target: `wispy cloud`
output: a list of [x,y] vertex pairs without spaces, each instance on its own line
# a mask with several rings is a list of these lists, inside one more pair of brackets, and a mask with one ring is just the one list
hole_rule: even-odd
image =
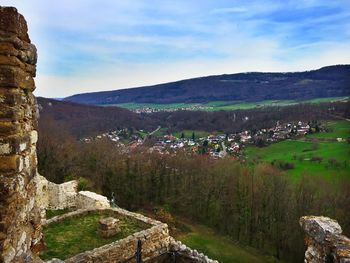
[[316,68],[329,64],[350,63],[347,48],[350,44],[350,2],[346,0],[331,1],[323,0],[288,0],[282,1],[268,0],[264,1],[256,0],[201,0],[136,0],[124,1],[106,0],[102,2],[95,0],[64,0],[60,1],[34,0],[29,1],[15,0],[2,0],[5,5],[14,5],[25,15],[28,21],[32,40],[37,46],[39,51],[37,86],[37,94],[52,97],[64,96],[83,91],[104,90],[130,87],[204,75],[248,71],[298,70]]

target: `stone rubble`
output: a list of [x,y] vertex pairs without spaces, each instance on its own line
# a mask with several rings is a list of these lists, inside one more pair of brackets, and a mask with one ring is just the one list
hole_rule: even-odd
[[117,219],[112,217],[109,217],[105,218],[101,218],[99,221],[99,227],[98,231],[100,235],[104,238],[109,238],[116,235],[119,231],[120,233],[119,220]]

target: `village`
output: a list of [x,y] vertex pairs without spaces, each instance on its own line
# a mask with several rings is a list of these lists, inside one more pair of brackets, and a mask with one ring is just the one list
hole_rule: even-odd
[[227,156],[242,157],[242,153],[245,146],[250,145],[254,145],[258,147],[263,147],[275,142],[292,138],[302,137],[309,133],[320,132],[320,127],[318,123],[308,123],[299,121],[295,123],[291,122],[282,124],[278,121],[275,126],[271,128],[267,128],[255,131],[247,130],[237,133],[226,134],[222,133],[214,134],[210,134],[204,137],[197,137],[195,132],[192,132],[191,136],[185,136],[184,132],[177,137],[166,131],[160,132],[160,126],[155,131],[147,133],[143,130],[136,131],[126,128],[105,133],[92,137],[82,139],[81,141],[87,143],[97,140],[106,139],[116,144],[119,149],[126,153],[130,153],[137,149],[142,150],[146,150],[151,153],[166,154],[175,154],[181,151],[188,154],[202,154],[211,156],[213,158],[223,158]]
[[185,107],[166,108],[140,107],[142,108],[130,109],[130,110],[138,114],[149,114],[159,112],[167,112],[184,111],[198,111],[213,110],[214,108],[215,107],[205,106],[204,106],[200,104],[194,104],[196,105],[192,105]]

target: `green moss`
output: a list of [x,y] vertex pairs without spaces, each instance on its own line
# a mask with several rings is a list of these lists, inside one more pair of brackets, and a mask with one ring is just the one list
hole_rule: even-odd
[[[148,228],[147,224],[140,222],[131,218],[116,216],[108,212],[96,212],[89,214],[66,219],[61,222],[51,224],[43,228],[44,240],[47,247],[40,255],[42,259],[47,260],[53,258],[65,259],[82,252],[90,250],[113,242],[124,238],[136,232],[138,232]],[[98,220],[103,216],[110,216],[112,215],[120,220],[121,230],[116,236],[109,238],[101,238],[97,232],[98,224]]]

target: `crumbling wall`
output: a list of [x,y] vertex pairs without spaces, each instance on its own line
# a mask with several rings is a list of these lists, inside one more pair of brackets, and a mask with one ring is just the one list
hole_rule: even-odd
[[54,210],[63,209],[96,209],[109,208],[110,206],[108,199],[104,196],[88,191],[77,191],[78,186],[78,182],[74,180],[60,184],[56,184],[49,181],[43,176],[37,175],[36,180],[37,189],[36,198],[37,204],[41,211],[42,217],[45,218],[45,210],[48,209]]
[[338,222],[334,220],[327,217],[305,216],[300,219],[300,224],[303,229],[306,233],[305,242],[307,249],[305,253],[305,263],[322,263],[326,262],[345,263],[350,263],[350,239],[342,235],[342,230]]
[[23,16],[19,14],[15,8],[0,6],[0,135],[0,262],[26,262],[31,261],[33,251],[36,252],[41,239],[40,217],[35,204],[35,184],[33,179],[36,173],[37,162],[36,151],[37,133],[34,128],[36,123],[36,100],[32,93],[35,88],[34,78],[36,73],[37,52],[35,46],[31,44],[27,31],[27,25]]
[[60,184],[56,184],[49,181],[45,178],[43,176],[37,175],[36,178],[37,189],[36,198],[38,205],[41,209],[51,209],[55,210],[69,208],[76,208],[76,201],[78,182],[74,180]]

